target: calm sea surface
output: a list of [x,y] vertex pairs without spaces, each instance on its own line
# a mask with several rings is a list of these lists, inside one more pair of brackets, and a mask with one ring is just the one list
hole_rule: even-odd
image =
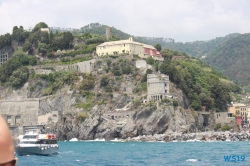
[[[193,166],[234,165],[250,165],[250,146],[249,142],[172,142],[168,143],[158,142],[87,142],[80,141],[76,142],[59,142],[60,149],[58,155],[48,156],[19,156],[18,166],[66,166],[93,165],[115,165],[119,166],[126,165],[168,165]],[[231,162],[225,162],[224,157],[232,155],[245,157],[245,161]]]

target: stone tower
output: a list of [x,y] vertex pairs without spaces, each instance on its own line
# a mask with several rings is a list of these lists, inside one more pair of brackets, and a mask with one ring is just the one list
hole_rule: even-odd
[[107,40],[110,40],[112,35],[112,31],[111,27],[106,27],[106,36]]

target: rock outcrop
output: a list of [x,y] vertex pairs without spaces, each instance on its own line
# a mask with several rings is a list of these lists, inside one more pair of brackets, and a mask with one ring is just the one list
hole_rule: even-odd
[[[185,113],[179,108],[175,108],[170,106],[166,107],[162,107],[160,110],[155,108],[154,106],[145,106],[138,108],[138,110],[134,111],[133,116],[128,118],[125,124],[119,126],[119,120],[110,118],[104,118],[101,113],[95,110],[90,111],[87,118],[83,121],[81,121],[74,115],[63,115],[57,124],[49,123],[49,129],[53,132],[57,133],[59,140],[69,140],[72,138],[77,138],[81,140],[90,140],[100,138],[104,138],[107,140],[111,140],[117,138],[126,139],[130,137],[135,137],[145,135],[165,134],[174,132],[179,133],[186,133],[195,129],[192,128],[199,128],[203,121],[202,116],[200,116],[195,119],[191,114],[186,114],[187,118],[185,122]],[[95,107],[96,110],[100,109]]]

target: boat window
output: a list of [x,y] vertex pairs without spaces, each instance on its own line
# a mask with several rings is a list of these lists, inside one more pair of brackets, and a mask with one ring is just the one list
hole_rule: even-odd
[[35,144],[41,144],[43,142],[40,140],[35,142],[37,143]]
[[36,139],[37,136],[35,135],[27,135],[23,136],[23,139]]
[[57,140],[40,140],[39,145],[40,143],[43,144],[57,144]]
[[24,144],[38,144],[36,142],[32,141],[25,141],[20,143]]
[[44,144],[47,144],[47,141],[46,140],[42,140],[43,145]]

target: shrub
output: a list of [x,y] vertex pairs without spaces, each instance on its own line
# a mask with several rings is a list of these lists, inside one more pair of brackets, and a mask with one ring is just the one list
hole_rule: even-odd
[[165,98],[161,101],[164,103],[169,103],[171,101],[169,99]]
[[30,56],[29,59],[29,65],[34,66],[37,64],[37,60],[36,57],[32,56]]
[[217,131],[220,127],[221,129],[221,124],[219,123],[214,125],[214,130]]
[[106,61],[108,67],[109,65],[109,68],[112,62],[110,59],[108,59]]
[[79,112],[77,116],[77,119],[81,121],[84,121],[87,117],[88,119],[88,114],[85,112]]
[[12,87],[16,88],[20,87],[28,80],[29,76],[29,72],[27,67],[22,67],[18,69],[13,72],[11,78],[10,76],[10,81],[12,85]]
[[142,103],[140,99],[137,99],[133,101],[133,106],[135,109],[139,107],[140,105],[141,107],[141,103]]
[[173,102],[173,106],[176,107],[178,106],[178,103],[175,99]]
[[80,89],[86,90],[90,90],[94,88],[95,86],[95,81],[93,79],[87,78],[89,79],[83,79],[81,85],[80,84]]
[[227,125],[225,125],[221,128],[223,132],[224,131],[227,131],[233,128]]
[[147,64],[153,65],[154,64],[154,60],[151,56],[147,58],[146,59]]
[[116,70],[113,72],[115,76],[120,76],[121,74],[122,73],[118,70]]
[[109,84],[109,80],[107,76],[103,76],[101,79],[100,84],[101,87],[104,87],[108,85]]
[[112,92],[112,87],[109,85],[108,84],[105,88],[105,92]]
[[35,88],[32,86],[30,87],[30,91],[34,91]]
[[122,73],[125,74],[131,74],[132,72],[132,70],[130,66],[127,67],[123,66],[122,69]]
[[140,85],[141,87],[142,92],[143,91],[147,91],[147,83],[141,83]]

